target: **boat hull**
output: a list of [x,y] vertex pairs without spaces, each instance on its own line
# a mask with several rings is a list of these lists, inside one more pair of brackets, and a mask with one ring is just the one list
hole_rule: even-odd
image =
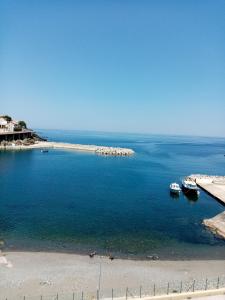
[[180,190],[178,190],[170,189],[170,193],[175,194],[179,194],[180,192]]
[[185,194],[189,195],[198,196],[199,192],[199,190],[197,189],[190,189],[190,188],[183,185],[182,186],[182,190],[184,193]]

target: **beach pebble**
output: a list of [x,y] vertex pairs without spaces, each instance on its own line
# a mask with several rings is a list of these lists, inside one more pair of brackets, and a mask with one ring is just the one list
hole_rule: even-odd
[[7,259],[5,258],[7,257],[1,256],[0,259],[0,265],[7,265],[8,263]]
[[114,256],[110,254],[109,257],[110,260],[114,260],[116,258]]
[[43,285],[51,285],[51,282],[49,281],[42,281],[38,284]]
[[7,265],[6,266],[6,267],[11,268],[13,267],[12,263],[8,261]]
[[92,258],[97,254],[95,250],[93,253],[92,251],[89,255],[90,258]]
[[152,254],[154,255],[150,255],[146,256],[147,259],[154,260],[158,260],[159,258],[160,257],[156,254]]

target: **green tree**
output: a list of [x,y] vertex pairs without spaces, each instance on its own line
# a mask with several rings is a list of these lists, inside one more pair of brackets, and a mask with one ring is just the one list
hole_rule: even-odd
[[23,121],[19,121],[18,124],[21,128],[27,128],[27,126],[25,122]]
[[2,118],[3,118],[8,122],[12,121],[12,118],[10,116],[6,115],[2,116]]

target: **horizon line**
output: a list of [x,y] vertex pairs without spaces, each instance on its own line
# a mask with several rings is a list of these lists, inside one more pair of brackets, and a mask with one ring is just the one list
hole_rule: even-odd
[[193,137],[198,138],[196,137],[203,138],[215,138],[224,139],[225,137],[225,136],[212,136],[193,134],[184,134],[166,133],[158,133],[144,132],[140,132],[122,131],[101,130],[83,129],[73,129],[47,128],[42,128],[34,127],[33,131],[34,130],[39,130],[66,131],[70,131],[89,132],[95,132],[113,134],[127,134],[131,135],[133,134],[142,135],[146,135],[165,136],[184,137]]

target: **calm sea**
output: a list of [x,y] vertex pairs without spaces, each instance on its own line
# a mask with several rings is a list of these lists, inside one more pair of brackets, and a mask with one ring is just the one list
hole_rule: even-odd
[[67,131],[55,131],[39,130],[40,134],[51,140],[78,143],[128,147],[134,149],[136,153],[133,157],[114,157],[100,156],[90,153],[56,150],[51,150],[47,153],[42,153],[38,150],[33,150],[13,152],[0,152],[0,239],[5,240],[5,249],[18,250],[39,250],[87,253],[95,250],[102,254],[114,253],[119,256],[125,257],[144,258],[148,255],[156,254],[163,259],[208,259],[225,258],[225,242],[216,238],[201,225],[203,219],[212,217],[224,210],[222,205],[202,191],[198,200],[188,199],[182,194],[178,197],[171,197],[169,191],[169,184],[174,181],[179,182],[183,177],[192,173],[199,173],[225,175],[225,139],[211,138],[126,134],[116,134],[93,132]]

